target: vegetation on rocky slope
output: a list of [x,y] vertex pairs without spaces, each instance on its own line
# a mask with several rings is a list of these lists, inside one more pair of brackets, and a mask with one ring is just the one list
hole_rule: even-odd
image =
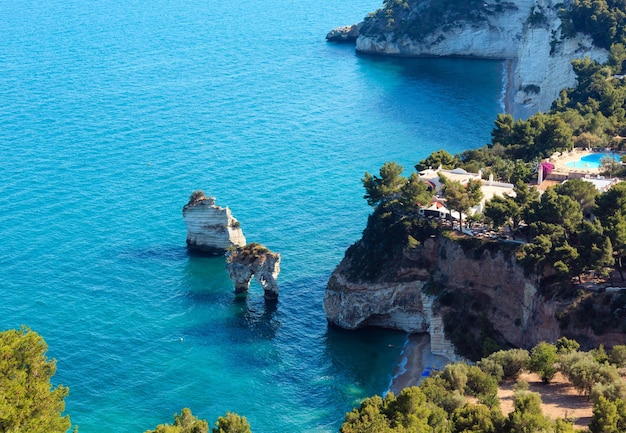
[[626,384],[620,375],[626,365],[626,346],[617,346],[608,354],[601,348],[588,352],[580,352],[575,341],[562,338],[555,344],[541,342],[530,351],[519,349],[496,352],[471,366],[464,363],[450,364],[441,371],[424,379],[419,386],[404,389],[397,396],[390,392],[383,398],[376,396],[366,399],[359,408],[347,414],[340,432],[345,433],[390,432],[405,432],[414,431],[452,433],[470,432],[481,433],[502,433],[533,432],[558,433],[575,432],[570,419],[550,419],[541,412],[541,395],[527,391],[527,384],[519,381],[514,398],[514,410],[507,416],[503,415],[497,395],[499,382],[516,380],[523,371],[537,372],[548,384],[559,370],[581,394],[588,395],[594,405],[592,418],[588,431],[592,433],[626,431]]
[[484,2],[476,0],[432,0],[427,3],[414,0],[384,0],[381,8],[366,17],[360,31],[362,35],[381,37],[386,32],[394,32],[395,36],[406,35],[414,40],[419,41],[436,30],[445,30],[455,25],[461,20],[468,21],[468,20],[477,21],[484,20],[486,11],[482,6]]

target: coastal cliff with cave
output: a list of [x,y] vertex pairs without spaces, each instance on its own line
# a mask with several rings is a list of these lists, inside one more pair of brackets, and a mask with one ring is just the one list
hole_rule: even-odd
[[[457,354],[474,360],[500,348],[515,347],[530,348],[542,341],[555,341],[562,336],[575,339],[585,347],[597,347],[600,343],[609,346],[626,343],[626,335],[621,328],[598,331],[593,325],[585,322],[586,307],[580,309],[581,298],[580,293],[557,293],[542,286],[540,275],[527,275],[516,259],[519,243],[476,239],[453,232],[444,232],[427,237],[422,244],[413,248],[404,248],[399,256],[384,266],[384,270],[373,282],[359,279],[358,246],[351,248],[329,279],[324,299],[324,306],[329,323],[347,329],[374,326],[400,330],[410,333],[430,333],[433,353],[455,359]],[[590,303],[595,315],[610,314],[611,303],[623,302],[624,294],[598,291],[595,302]]]
[[[577,340],[585,348],[626,344],[626,237],[622,235],[626,226],[626,166],[611,159],[592,172],[573,173],[560,159],[574,156],[575,149],[589,153],[615,151],[626,153],[626,98],[626,17],[613,3],[565,2],[531,0],[475,2],[471,0],[384,0],[382,7],[356,25],[336,29],[327,36],[327,40],[354,41],[357,52],[395,56],[455,56],[506,60],[507,85],[504,99],[507,113],[496,116],[491,143],[453,156],[439,149],[417,164],[409,179],[402,174],[405,168],[386,162],[378,175],[364,174],[365,199],[374,210],[360,240],[351,246],[329,280],[323,302],[329,323],[349,329],[375,325],[413,333],[428,332],[436,342],[432,353],[445,354],[452,345],[457,354],[474,360],[505,347],[530,348],[543,340],[555,342],[561,336]],[[493,234],[485,238],[472,232],[469,218]],[[559,177],[548,179],[543,175],[544,166],[554,168],[553,162],[559,163]],[[592,184],[607,180],[613,185],[604,187]]]
[[516,0],[512,1],[490,0],[483,1],[469,0],[385,0],[381,8],[371,13],[360,23],[335,29],[326,36],[328,40],[341,42],[354,41],[357,51],[363,53],[411,57],[425,57],[450,56],[508,60],[506,69],[507,87],[505,102],[508,111],[516,117],[527,117],[539,111],[547,111],[562,89],[575,86],[576,76],[571,64],[572,60],[588,57],[603,64],[608,59],[608,47],[589,35],[578,31],[577,15],[571,3],[548,0]]

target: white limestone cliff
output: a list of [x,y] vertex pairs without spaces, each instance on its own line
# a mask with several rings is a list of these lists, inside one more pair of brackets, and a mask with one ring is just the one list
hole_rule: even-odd
[[238,221],[233,217],[229,208],[225,208],[215,205],[215,198],[202,196],[186,204],[183,209],[183,215],[187,230],[187,245],[190,250],[195,251],[212,254],[223,254],[227,251],[229,247],[242,247],[246,244],[246,240],[241,229]]
[[378,283],[361,284],[349,282],[344,273],[346,264],[345,260],[333,273],[327,286],[324,297],[324,308],[329,322],[342,328],[352,330],[366,326],[375,326],[400,330],[409,333],[429,333],[431,340],[431,352],[435,355],[443,356],[452,362],[461,359],[456,353],[453,345],[445,336],[442,318],[433,311],[433,304],[436,298],[423,292],[424,281]]
[[[578,34],[573,37],[565,37],[562,32],[562,22],[558,12],[565,3],[555,0],[518,0],[507,2],[496,0],[485,0],[481,10],[475,12],[481,17],[458,21],[437,30],[418,41],[395,29],[398,25],[390,29],[361,32],[356,41],[356,50],[365,53],[404,56],[455,56],[510,60],[512,67],[507,68],[507,90],[505,98],[505,109],[516,117],[527,117],[539,111],[547,111],[562,89],[575,86],[576,78],[570,61],[580,59],[587,56],[596,61],[605,62],[608,57],[607,51],[594,46],[589,36]],[[408,20],[418,14],[421,8],[428,7],[428,1],[409,2],[411,9],[403,19]]]

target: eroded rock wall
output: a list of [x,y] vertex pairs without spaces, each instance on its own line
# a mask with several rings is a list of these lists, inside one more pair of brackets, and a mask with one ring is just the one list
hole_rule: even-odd
[[410,333],[428,333],[431,338],[431,352],[436,355],[441,355],[452,361],[460,360],[451,342],[446,339],[442,318],[434,312],[433,305],[436,297],[424,293],[422,289],[426,282],[418,280],[404,283],[384,282],[371,284],[351,283],[345,277],[345,267],[349,265],[345,260],[333,273],[329,281],[324,298],[324,307],[329,322],[340,327],[353,330],[365,326],[375,326],[400,330]]
[[526,276],[522,268],[516,261],[514,253],[508,248],[480,249],[463,248],[459,242],[442,237],[436,240],[430,239],[425,242],[432,244],[430,254],[436,254],[437,260],[431,272],[434,281],[450,292],[453,296],[462,294],[475,301],[474,309],[481,314],[485,314],[496,330],[512,345],[518,347],[531,347],[541,341],[555,341],[560,335],[559,326],[554,314],[558,305],[542,297],[538,291],[539,281],[536,276]]
[[538,292],[536,279],[526,277],[521,266],[517,265],[513,253],[484,249],[464,250],[458,242],[442,237],[428,239],[420,249],[404,256],[404,264],[395,275],[387,275],[380,281],[372,283],[352,282],[347,279],[347,270],[350,264],[346,257],[333,273],[329,281],[324,299],[325,312],[330,323],[348,329],[354,329],[364,326],[377,326],[414,333],[428,332],[439,347],[433,349],[433,353],[451,357],[453,347],[445,338],[442,318],[452,308],[436,301],[436,296],[424,292],[446,292],[457,299],[469,299],[467,307],[485,315],[509,344],[519,347],[531,347],[543,340],[554,341],[560,336],[558,323],[554,315],[557,305],[544,299]]

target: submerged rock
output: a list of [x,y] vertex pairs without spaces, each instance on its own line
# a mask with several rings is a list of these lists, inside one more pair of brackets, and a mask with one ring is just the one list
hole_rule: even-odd
[[231,250],[228,255],[226,267],[230,277],[235,284],[235,292],[240,293],[247,292],[253,275],[264,289],[264,297],[268,300],[275,300],[278,296],[278,289],[277,280],[280,269],[280,254],[271,252],[270,250],[257,243],[251,243],[242,248]]
[[187,230],[187,237],[186,242],[189,250],[218,255],[224,254],[230,247],[242,247],[247,243],[238,221],[232,215],[228,207],[223,208],[215,205],[215,197],[206,197],[202,191],[195,191],[191,196],[189,201],[183,208],[183,215]]

